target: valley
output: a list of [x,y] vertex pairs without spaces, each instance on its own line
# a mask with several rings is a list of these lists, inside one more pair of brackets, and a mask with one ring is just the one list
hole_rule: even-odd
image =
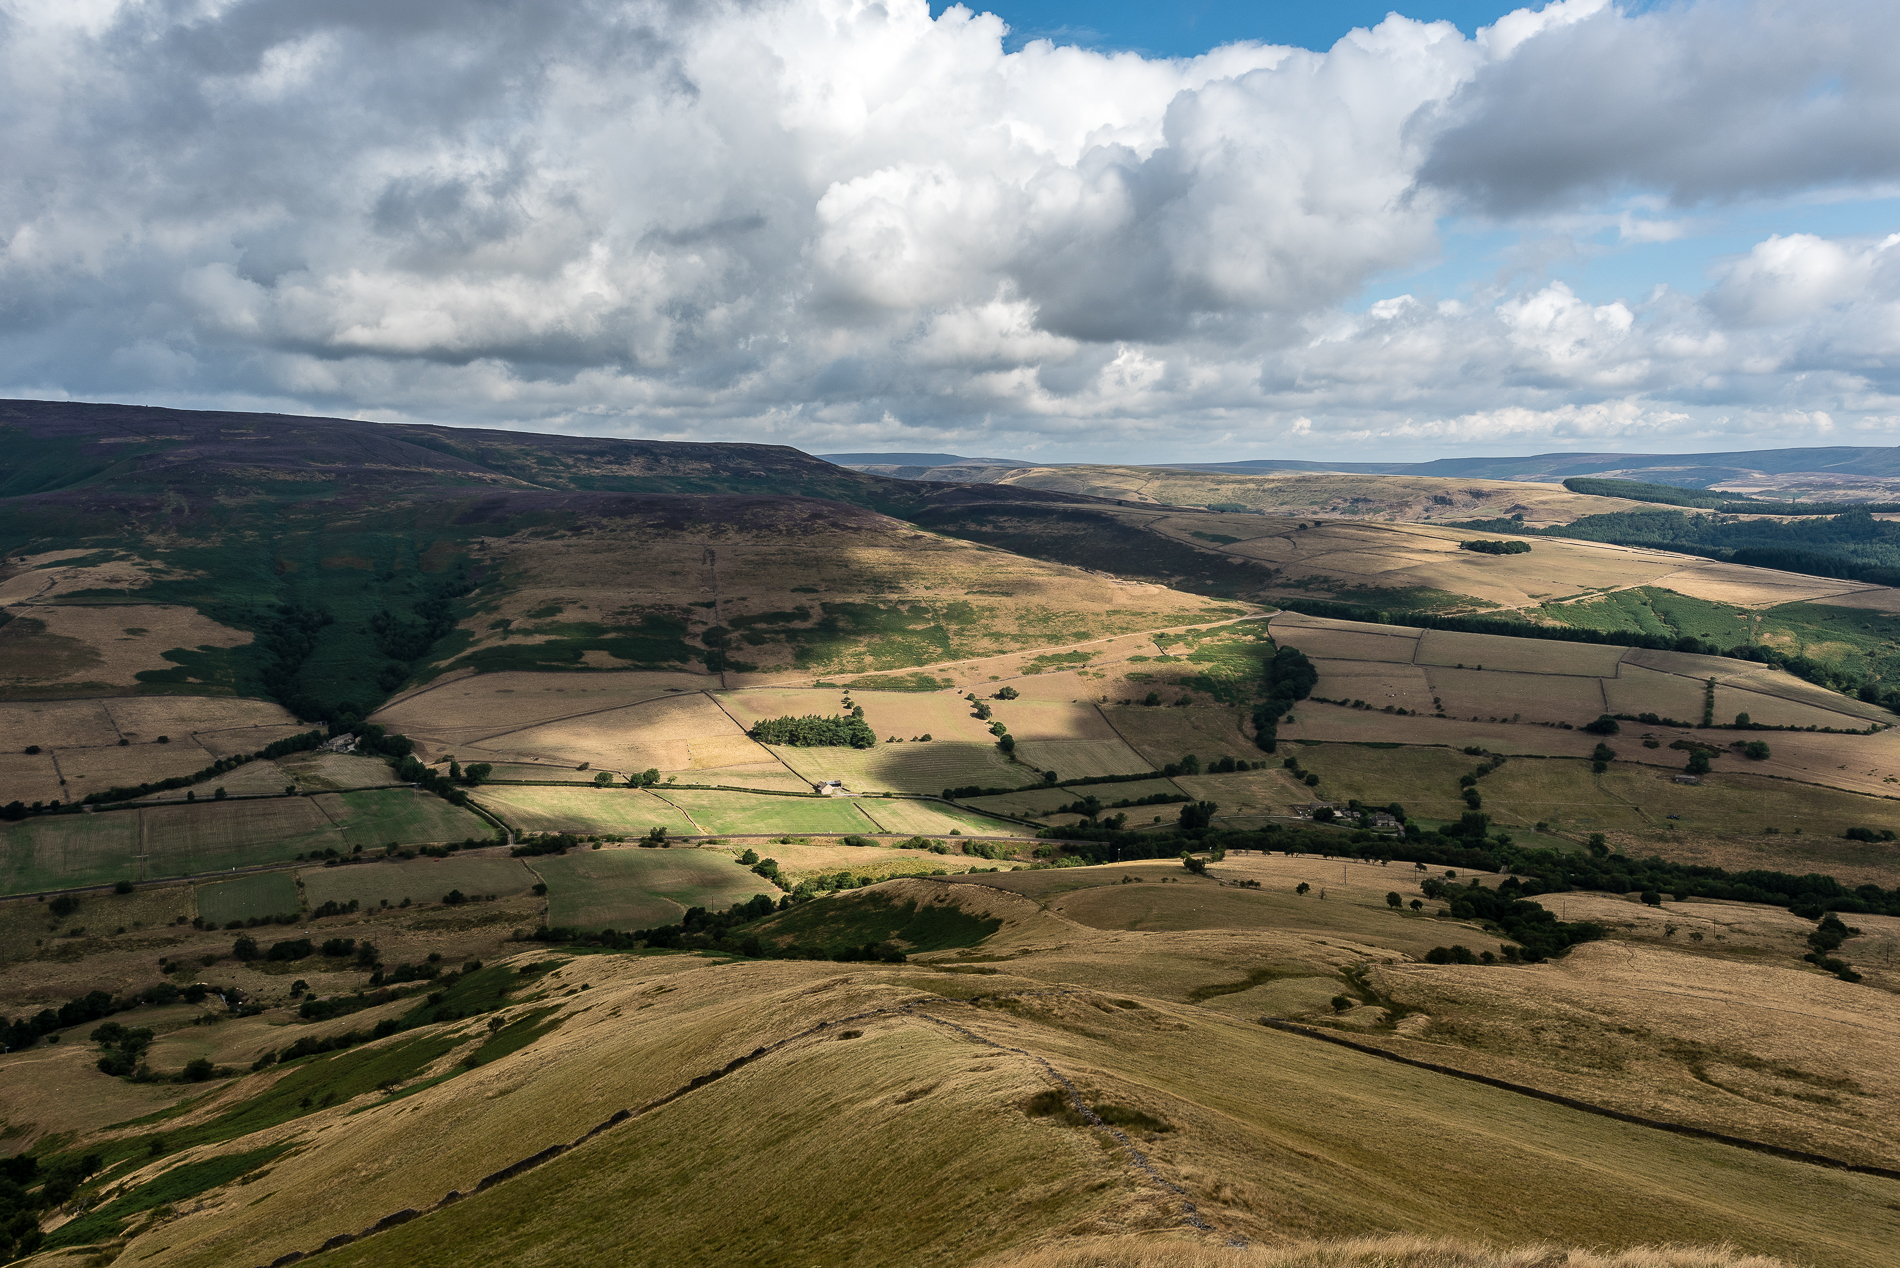
[[1900,993],[1900,592],[1879,584],[1544,532],[1635,504],[1515,478],[1018,467],[997,482],[898,480],[767,446],[673,444],[14,401],[0,411],[20,458],[0,501],[0,1022],[7,1255],[45,1266],[593,1262],[1047,1265],[1507,1263],[1743,1266],[1884,1263],[1900,1225],[1896,993]]

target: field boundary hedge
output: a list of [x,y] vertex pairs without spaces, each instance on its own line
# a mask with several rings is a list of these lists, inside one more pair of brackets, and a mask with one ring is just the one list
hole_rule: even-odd
[[589,782],[543,780],[522,780],[486,778],[480,786],[541,786],[608,791],[643,791],[657,792],[665,790],[712,791],[727,791],[796,798],[823,799],[829,795],[812,792],[739,787],[735,786],[672,783],[652,785],[634,789],[627,785],[600,785]]
[[[1379,609],[1331,600],[1278,597],[1269,600],[1284,611],[1326,619],[1537,640],[1619,646],[1697,654],[1755,664],[1765,664],[1837,694],[1853,697],[1862,690],[1862,682],[1803,656],[1790,656],[1771,648],[1743,644],[1725,649],[1711,642],[1687,635],[1675,638],[1628,631],[1604,631],[1583,627],[1535,624],[1528,621],[1488,616],[1450,615],[1417,610]],[[1683,548],[1669,547],[1682,553],[1697,553]],[[1881,703],[1859,696],[1863,703]],[[1891,713],[1900,711],[1882,703]]]
[[256,752],[219,759],[189,776],[174,777],[133,786],[117,787],[86,795],[79,804],[86,805],[131,800],[160,792],[189,787],[257,760],[268,760],[298,752],[314,750],[322,745],[326,737],[323,730],[314,730],[271,742]]

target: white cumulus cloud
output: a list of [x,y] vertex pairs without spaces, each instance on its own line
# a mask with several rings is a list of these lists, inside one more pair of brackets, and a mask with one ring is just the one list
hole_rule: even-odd
[[[1727,264],[1706,292],[1592,300],[1542,276],[1449,299],[1366,289],[1436,258],[1445,216],[1593,218],[1635,243],[1688,234],[1681,208],[1777,191],[1847,188],[1900,177],[1900,81],[1885,70],[1900,12],[1847,0],[1801,7],[1716,0],[1632,16],[1599,0],[1520,10],[1470,40],[1450,25],[1393,17],[1322,52],[1241,43],[1174,61],[1035,44],[1006,54],[1001,20],[960,7],[931,20],[925,0],[387,0],[0,0],[0,125],[11,167],[0,193],[0,379],[7,392],[861,448],[954,447],[1065,458],[1357,452],[1369,438],[1412,451],[1476,444],[1675,443],[1768,425],[1881,434],[1894,422],[1900,293],[1895,241],[1774,234]],[[1649,199],[1640,218],[1598,204],[1633,192]]]

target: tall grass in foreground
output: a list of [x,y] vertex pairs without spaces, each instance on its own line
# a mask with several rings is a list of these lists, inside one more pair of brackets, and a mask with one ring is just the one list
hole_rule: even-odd
[[1232,1248],[1188,1244],[1105,1240],[1041,1249],[991,1261],[995,1268],[1788,1268],[1782,1260],[1741,1253],[1725,1247],[1641,1247],[1614,1252],[1561,1248],[1539,1243],[1503,1249],[1427,1237],[1398,1236],[1305,1243],[1292,1246]]

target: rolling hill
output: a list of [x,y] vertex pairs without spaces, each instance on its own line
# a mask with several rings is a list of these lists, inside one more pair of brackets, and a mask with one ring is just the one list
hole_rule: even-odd
[[[158,1265],[267,1265],[297,1253],[340,1264],[518,1263],[542,1258],[688,1264],[905,1262],[1167,1264],[1198,1251],[1208,1263],[1389,1263],[1394,1246],[1436,1243],[1439,1264],[1486,1263],[1484,1245],[1588,1246],[1614,1264],[1882,1263],[1895,1233],[1890,1020],[1855,988],[1819,989],[1803,974],[1762,962],[1779,935],[1734,904],[1683,905],[1664,914],[1726,936],[1703,951],[1643,923],[1597,953],[1520,969],[1437,967],[1421,960],[1433,941],[1482,938],[1468,922],[1392,910],[1381,895],[1418,884],[1376,864],[1233,856],[1203,876],[1158,863],[888,882],[767,918],[753,936],[837,946],[879,936],[911,952],[906,965],[749,959],[729,952],[618,954],[565,944],[499,948],[452,985],[352,1015],[358,1034],[391,1017],[390,1034],[327,1053],[291,1056],[290,1040],[342,1029],[273,1012],[197,1027],[191,1007],[132,1012],[159,1033],[153,1064],[174,1065],[197,1052],[238,1072],[214,1082],[140,1089],[95,1071],[84,1035],[0,1058],[10,1087],[29,1075],[73,1105],[103,1101],[83,1139],[57,1148],[99,1155],[90,1209],[52,1220],[38,1265],[104,1255]],[[469,934],[416,929],[384,915],[353,926],[413,955]],[[1521,1037],[1501,1051],[1479,1037],[1507,1015]],[[1593,1039],[1580,1018],[1608,1008],[1618,1024]],[[28,1133],[52,1127],[63,1112],[42,1099]],[[1634,1247],[1723,1243],[1727,1256]],[[1796,999],[1805,1017],[1796,1035],[1777,1011]],[[1291,892],[1300,877],[1325,885],[1325,899]],[[1510,1205],[1472,1200],[1502,1186]],[[1656,991],[1706,1002],[1671,1007]]]
[[[1880,496],[1900,482],[1900,451],[1890,447],[1836,446],[1697,454],[1557,453],[1520,457],[1470,457],[1407,463],[1326,462],[1288,459],[1257,459],[1228,462],[1142,465],[1130,470],[1268,477],[1280,473],[1331,473],[1435,479],[1558,483],[1567,478],[1587,476],[1623,477],[1688,488],[1726,488],[1738,492],[1767,491],[1776,496],[1829,495],[1858,489],[1857,497]],[[1037,466],[1015,460],[912,453],[856,453],[820,455],[841,465],[914,479],[1024,479],[1010,470]],[[1041,468],[1026,478],[1038,482],[1065,468]]]
[[1892,950],[1900,940],[1899,604],[1884,586],[1529,531],[1635,505],[1504,478],[1016,468],[1005,480],[899,480],[768,446],[667,443],[17,401],[0,407],[0,725],[0,993],[1,1249],[39,1265],[525,1264],[1392,1265],[1730,1268],[1885,1263],[1900,1225]]

